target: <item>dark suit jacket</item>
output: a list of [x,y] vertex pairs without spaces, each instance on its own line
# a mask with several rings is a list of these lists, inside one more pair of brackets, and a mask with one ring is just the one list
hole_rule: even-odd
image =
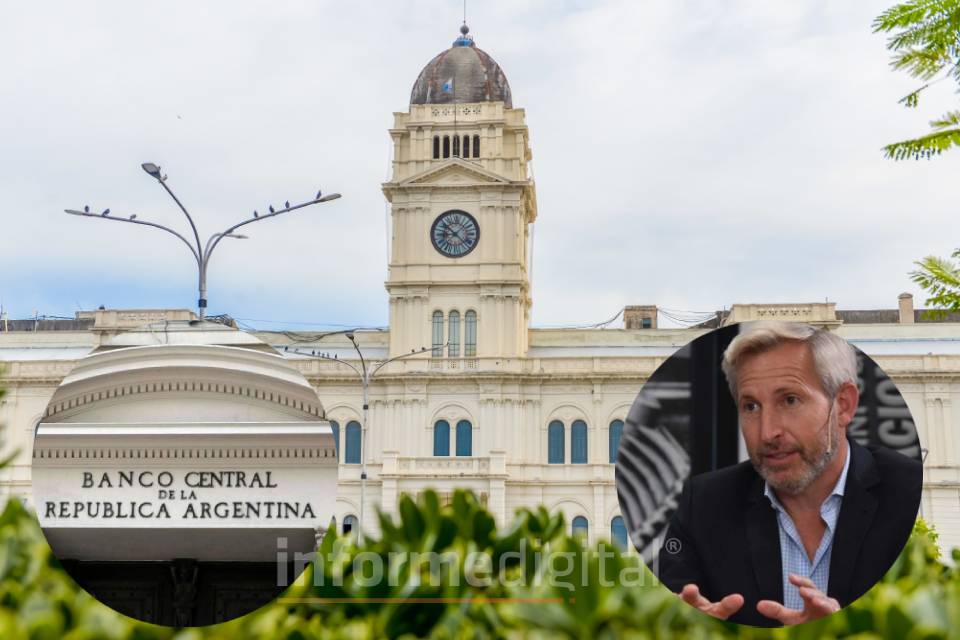
[[[746,603],[730,621],[758,626],[780,626],[777,622],[763,616],[756,610],[757,601],[768,599],[783,602],[782,566],[776,512],[763,494],[764,481],[748,462],[693,477],[685,485],[678,508],[669,525],[655,570],[661,582],[676,593],[689,583],[696,584],[706,598],[714,602],[732,593],[742,593]],[[827,594],[846,607],[877,583],[901,552],[917,516],[922,486],[922,464],[894,451],[882,448],[868,449],[849,440],[851,457],[844,494],[833,542]]]

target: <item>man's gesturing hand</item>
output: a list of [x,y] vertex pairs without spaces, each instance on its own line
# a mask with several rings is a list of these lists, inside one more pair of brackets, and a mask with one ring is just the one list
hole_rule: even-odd
[[698,586],[694,584],[688,584],[684,586],[680,595],[683,601],[704,613],[723,620],[736,613],[744,605],[744,599],[742,595],[738,594],[732,594],[725,597],[720,602],[712,602],[700,594]]
[[841,607],[836,599],[827,596],[815,586],[810,579],[791,573],[789,577],[790,582],[799,588],[799,592],[804,604],[803,610],[790,609],[779,603],[769,600],[763,600],[757,603],[757,610],[766,617],[777,620],[786,625],[794,625],[814,620],[839,611]]

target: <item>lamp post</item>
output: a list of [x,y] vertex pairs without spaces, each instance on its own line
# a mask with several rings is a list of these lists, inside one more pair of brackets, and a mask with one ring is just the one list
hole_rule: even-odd
[[342,197],[339,193],[324,195],[319,191],[314,199],[300,204],[292,205],[286,201],[284,208],[276,211],[271,204],[268,214],[260,215],[256,210],[251,217],[210,236],[205,244],[201,243],[200,236],[192,216],[167,184],[167,176],[163,175],[159,166],[150,162],[141,164],[143,170],[158,181],[176,203],[186,217],[192,231],[192,241],[180,233],[159,223],[138,219],[136,214],[126,217],[111,216],[109,208],[98,214],[90,211],[89,207],[85,206],[83,211],[70,209],[65,209],[66,214],[131,223],[157,228],[175,236],[187,246],[196,261],[198,270],[198,314],[201,321],[206,318],[207,299],[206,275],[211,255],[223,238],[248,239],[245,235],[233,233],[240,227],[312,205],[331,201]]
[[[358,354],[360,361],[359,367],[345,361],[322,354],[312,353],[309,356],[338,363],[352,369],[360,378],[362,386],[362,415],[360,457],[361,467],[361,485],[360,508],[358,519],[358,543],[362,545],[363,541],[363,526],[365,506],[366,480],[367,480],[366,463],[367,428],[369,420],[369,388],[372,378],[385,366],[393,362],[413,357],[428,352],[430,348],[425,347],[397,356],[373,363],[368,363],[363,354],[353,332],[344,333]],[[298,350],[294,349],[294,354],[307,355]]]

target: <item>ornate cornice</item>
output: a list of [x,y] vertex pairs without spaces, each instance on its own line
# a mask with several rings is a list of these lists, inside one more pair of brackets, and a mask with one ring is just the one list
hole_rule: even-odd
[[122,460],[135,460],[140,464],[156,461],[168,461],[242,460],[246,462],[255,462],[294,461],[300,463],[305,460],[336,463],[336,450],[332,447],[206,447],[106,447],[84,446],[82,447],[37,447],[33,453],[33,459],[48,462],[85,464],[91,461]]
[[56,415],[100,402],[140,395],[166,393],[194,393],[226,395],[264,402],[303,412],[321,419],[324,414],[323,409],[319,402],[311,403],[281,392],[264,389],[252,384],[232,384],[207,380],[183,378],[176,380],[131,383],[64,397],[58,401],[54,399],[47,408],[44,416],[48,418]]

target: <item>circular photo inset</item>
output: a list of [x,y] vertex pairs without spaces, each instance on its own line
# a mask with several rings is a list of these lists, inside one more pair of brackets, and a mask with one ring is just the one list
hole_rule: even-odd
[[616,463],[616,486],[629,537],[661,582],[692,606],[718,618],[761,627],[797,624],[828,615],[853,602],[877,583],[895,561],[907,541],[919,509],[922,485],[922,449],[908,407],[893,383],[871,359],[832,332],[796,322],[756,322],[724,327],[697,338],[670,357],[642,388],[626,419]]
[[33,500],[45,537],[66,571],[83,588],[114,610],[145,622],[179,627],[198,626],[227,621],[255,610],[278,596],[302,572],[333,516],[337,489],[337,457],[332,432],[316,393],[304,377],[269,346],[249,334],[214,323],[193,321],[153,325],[112,338],[78,363],[58,388],[35,432],[32,465]]

